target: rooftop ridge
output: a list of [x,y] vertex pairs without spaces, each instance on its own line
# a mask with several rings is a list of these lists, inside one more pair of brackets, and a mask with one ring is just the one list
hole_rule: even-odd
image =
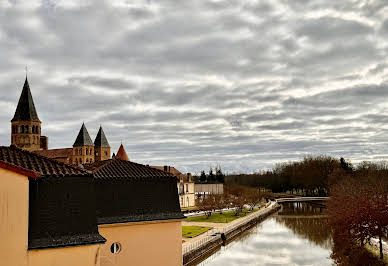
[[[17,147],[13,145],[9,146],[0,146],[0,149],[9,149],[17,151],[32,156],[36,161],[36,157],[43,160],[43,164],[47,164],[47,162],[50,162],[54,164],[45,166],[48,168],[51,168],[61,166],[63,166],[67,174],[69,168],[76,171],[82,172],[85,174],[90,174],[90,172],[84,169],[61,162],[58,161],[54,159],[48,158],[30,151],[25,150]],[[16,167],[22,168],[33,172],[37,172],[35,170],[31,170],[20,166],[11,162],[5,161],[0,159],[0,161],[5,162]],[[38,165],[38,168],[43,172],[42,166]],[[45,174],[38,173],[41,175],[39,176],[45,176]]]

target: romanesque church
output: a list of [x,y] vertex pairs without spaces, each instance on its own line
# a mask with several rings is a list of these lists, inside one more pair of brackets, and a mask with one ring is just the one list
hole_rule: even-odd
[[[21,95],[13,118],[11,121],[11,144],[15,146],[64,163],[76,165],[89,164],[99,161],[107,160],[111,158],[111,148],[101,125],[93,143],[84,123],[81,128],[76,138],[72,148],[48,149],[48,137],[41,135],[41,122],[38,116],[30,89],[27,77],[26,77]],[[117,153],[116,157],[125,160],[129,159],[122,144]]]

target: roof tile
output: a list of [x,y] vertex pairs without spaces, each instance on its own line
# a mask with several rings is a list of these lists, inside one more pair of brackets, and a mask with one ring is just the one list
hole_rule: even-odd
[[7,147],[5,146],[0,146],[0,161],[14,166],[25,170],[34,172],[41,176],[48,176],[59,177],[79,175],[91,175],[86,171],[54,160],[37,154],[20,149],[14,146]]

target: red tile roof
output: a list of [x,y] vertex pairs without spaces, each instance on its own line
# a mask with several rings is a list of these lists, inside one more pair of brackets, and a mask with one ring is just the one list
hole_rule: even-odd
[[117,153],[115,157],[113,158],[118,159],[119,159],[127,161],[129,161],[129,158],[125,150],[123,145],[121,144]]
[[63,148],[61,149],[56,149],[42,150],[34,151],[34,153],[45,157],[54,159],[61,158],[67,158],[73,155],[73,148]]
[[[172,166],[167,166],[167,171],[165,172],[172,173],[174,175],[179,177],[182,173],[174,167]],[[160,170],[165,171],[165,166],[150,166],[150,167]]]
[[32,177],[39,177],[48,176],[57,177],[87,175],[91,175],[87,171],[62,163],[36,154],[31,152],[26,151],[15,147],[16,146],[5,147],[7,146],[0,146],[0,162],[2,166],[6,165],[11,168],[18,169],[32,173],[35,173],[35,176],[29,176]]

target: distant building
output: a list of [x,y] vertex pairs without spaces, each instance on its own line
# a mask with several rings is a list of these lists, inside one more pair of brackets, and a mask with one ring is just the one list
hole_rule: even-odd
[[222,183],[195,183],[195,193],[196,195],[201,194],[223,194],[224,192],[224,184]]
[[24,84],[14,116],[11,122],[11,144],[19,148],[34,152],[38,154],[64,163],[76,165],[93,163],[97,161],[110,159],[111,155],[110,146],[101,125],[100,127],[95,140],[93,143],[87,130],[83,123],[72,148],[52,149],[48,149],[48,138],[45,136],[41,136],[41,122],[38,117],[31,92],[27,77],[26,78]]
[[183,174],[178,170],[174,167],[170,166],[150,166],[150,167],[161,170],[174,175],[177,177],[177,185],[179,197],[180,204],[181,208],[190,208],[195,206],[195,200],[194,181],[192,176],[190,173],[184,174]]
[[1,265],[56,266],[80,265],[85,266],[166,265],[178,266],[182,264],[181,220],[183,216],[179,206],[175,177],[168,173],[139,164],[119,159],[100,161],[87,166],[87,171],[11,146],[12,147],[0,147],[0,175],[2,182],[0,189],[0,233],[3,237],[0,241],[0,251]]

